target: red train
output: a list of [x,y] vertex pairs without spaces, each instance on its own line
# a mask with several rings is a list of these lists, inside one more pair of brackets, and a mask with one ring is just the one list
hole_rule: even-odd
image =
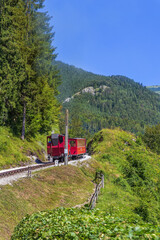
[[[51,161],[53,161],[57,159],[61,161],[64,161],[64,157],[65,141],[65,137],[64,135],[56,134],[52,134],[52,135],[47,137],[47,149],[48,159]],[[79,156],[83,156],[86,152],[86,139],[82,138],[69,138],[68,141],[68,152],[69,158],[73,158],[71,159],[78,158]]]

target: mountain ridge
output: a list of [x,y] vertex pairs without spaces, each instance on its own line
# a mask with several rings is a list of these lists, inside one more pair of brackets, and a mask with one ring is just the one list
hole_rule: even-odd
[[[70,113],[70,128],[77,128],[77,131],[72,135],[84,136],[87,134],[93,134],[103,128],[109,128],[120,127],[125,130],[133,132],[143,132],[146,125],[153,125],[158,123],[160,118],[160,96],[151,91],[141,84],[135,82],[127,77],[119,75],[114,76],[105,76],[94,74],[64,63],[59,61],[55,63],[60,71],[62,83],[59,87],[60,94],[58,98],[61,103],[63,103],[63,109],[68,108]],[[100,86],[108,86],[103,92]],[[81,94],[84,89],[90,89],[90,91],[86,91]],[[80,122],[78,127],[75,122]],[[68,101],[65,101],[67,98],[72,100]],[[93,94],[94,91],[97,91],[97,94]],[[91,90],[92,94],[89,94]]]
[[[70,85],[71,90],[72,90],[72,88],[74,93],[80,89],[84,86],[88,87],[88,84],[93,84],[93,81],[104,81],[109,79],[110,78],[119,77],[122,81],[126,81],[131,82],[135,84],[142,85],[140,84],[135,82],[134,80],[122,75],[111,75],[107,76],[99,74],[95,74],[89,71],[86,71],[81,68],[78,68],[73,65],[70,65],[61,61],[54,61],[53,64],[57,66],[60,72],[61,77],[62,79],[62,83],[59,87],[60,94],[59,97],[60,100],[64,98],[63,97],[66,92],[63,91],[66,90],[66,82],[69,81],[69,83],[73,83],[73,85]],[[82,85],[82,87],[79,83],[76,87],[76,85],[78,82],[79,79],[80,80]],[[69,91],[67,96],[71,96]],[[67,86],[67,90],[69,90],[68,88]],[[82,79],[83,77],[83,81]]]

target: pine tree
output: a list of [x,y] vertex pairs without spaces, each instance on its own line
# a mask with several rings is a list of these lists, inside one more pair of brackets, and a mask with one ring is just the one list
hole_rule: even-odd
[[[27,88],[27,98],[25,94],[26,99],[24,103],[24,118],[26,113],[26,123],[28,123],[26,129],[28,134],[32,133],[36,133],[38,130],[42,133],[52,129],[53,124],[58,123],[58,118],[59,108],[55,96],[57,92],[58,79],[57,72],[53,66],[51,61],[57,56],[53,53],[55,49],[51,46],[54,34],[50,31],[53,29],[49,27],[49,21],[50,19],[46,13],[36,11],[43,6],[43,1],[27,0],[27,8],[30,9],[28,15],[28,22],[30,27],[28,27],[28,36],[26,40],[31,48],[31,54],[27,57],[28,61],[27,63],[32,71],[28,76],[29,79],[25,85]],[[23,124],[22,133],[22,138],[24,138],[23,133],[24,126]],[[27,112],[25,111],[27,106]],[[36,3],[39,2],[39,4]]]
[[[18,82],[24,79],[24,67],[22,58],[19,50],[19,46],[17,40],[18,33],[17,28],[17,22],[15,16],[19,16],[18,15],[20,11],[20,4],[18,8],[18,1],[5,0],[1,2],[0,9],[1,13],[0,18],[0,53],[1,51],[0,58],[0,111],[1,115],[0,122],[1,125],[5,125],[9,124],[11,116],[16,108],[19,92],[19,84]],[[12,116],[12,120],[16,120],[16,116]],[[14,11],[17,9],[19,12]]]
[[0,6],[0,10],[1,14],[0,19],[0,49],[1,53],[0,60],[0,108],[1,118],[0,125],[9,125],[18,135],[22,125],[22,133],[21,138],[24,139],[25,135],[34,135],[39,132],[42,133],[52,130],[53,126],[58,123],[59,106],[55,97],[58,92],[57,87],[59,83],[59,79],[58,72],[52,64],[53,59],[57,56],[54,53],[55,50],[52,46],[53,37],[52,28],[49,27],[49,21],[50,19],[46,13],[38,12],[43,6],[44,0],[4,0]]

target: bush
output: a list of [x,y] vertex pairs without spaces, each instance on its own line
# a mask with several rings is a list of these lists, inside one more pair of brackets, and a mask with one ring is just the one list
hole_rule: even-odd
[[29,215],[24,218],[15,229],[14,233],[11,239],[14,240],[29,240],[39,239],[43,240],[50,239],[72,239],[76,240],[83,239],[87,240],[88,239],[146,239],[158,239],[159,234],[158,232],[158,228],[150,224],[139,224],[129,223],[119,218],[115,218],[105,214],[105,213],[98,210],[93,210],[81,209],[77,208],[71,209],[58,208],[51,211],[37,213],[30,216]]
[[153,150],[159,154],[160,154],[160,124],[158,124],[158,125],[150,127],[147,127],[145,130],[145,132],[143,138],[144,141],[151,150]]

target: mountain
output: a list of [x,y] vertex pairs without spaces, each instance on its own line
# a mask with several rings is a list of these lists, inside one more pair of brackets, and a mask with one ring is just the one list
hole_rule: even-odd
[[154,86],[149,86],[147,87],[148,89],[157,93],[160,94],[160,85],[156,85]]
[[160,117],[160,96],[159,96],[145,87],[124,76],[105,76],[94,74],[58,61],[55,63],[60,71],[62,83],[59,89],[60,92],[59,99],[63,105],[63,109],[68,108],[70,113],[70,123],[71,135],[80,136],[86,136],[86,134],[92,134],[103,128],[109,128],[120,127],[125,130],[135,132],[143,131],[146,125],[158,124]]

